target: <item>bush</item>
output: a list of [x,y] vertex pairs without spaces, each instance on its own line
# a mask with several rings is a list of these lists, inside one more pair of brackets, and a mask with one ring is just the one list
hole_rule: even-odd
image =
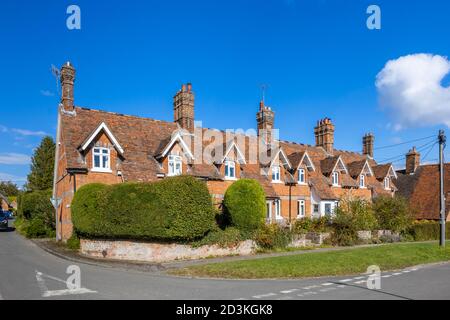
[[69,249],[74,250],[79,250],[80,248],[80,240],[75,232],[74,232],[70,238],[68,239],[66,244]]
[[260,184],[256,180],[246,179],[242,179],[233,183],[227,190],[224,197],[224,204],[226,213],[229,217],[232,225],[243,231],[253,231],[263,226],[265,222],[266,206],[265,194]]
[[51,190],[45,191],[36,191],[22,194],[17,198],[18,203],[17,218],[15,225],[18,232],[29,238],[54,237],[55,235],[55,211],[50,201],[51,195]]
[[[424,221],[415,223],[411,226],[408,229],[405,233],[411,235],[414,241],[420,241],[439,240],[440,236],[440,223],[433,221]],[[450,224],[446,222],[446,238],[448,239],[450,236]]]
[[99,185],[86,185],[79,189],[75,195],[72,205],[72,217],[75,229],[80,236],[99,238],[165,240],[183,241],[196,239],[203,236],[212,229],[215,223],[214,218],[215,213],[206,184],[192,177],[186,176],[179,176],[152,183],[127,183],[109,186]]
[[375,213],[375,216],[378,222],[379,228],[386,230],[390,230],[394,232],[400,232],[404,231],[409,228],[412,224],[414,215],[406,199],[399,196],[394,197],[386,196],[381,196],[374,199],[373,205],[373,209]]
[[206,245],[212,245],[216,244],[220,247],[224,248],[238,245],[240,241],[246,240],[246,237],[242,234],[240,230],[234,227],[229,227],[224,230],[220,229],[211,231],[202,239],[191,244],[195,247]]
[[255,236],[255,240],[259,247],[266,249],[282,249],[288,247],[292,240],[292,232],[288,229],[280,226],[276,224],[271,224],[265,225],[258,229]]
[[349,214],[341,209],[337,208],[333,220],[333,231],[331,235],[331,242],[333,245],[346,246],[350,246],[354,245],[358,243],[358,238],[357,229],[355,225],[355,217]]

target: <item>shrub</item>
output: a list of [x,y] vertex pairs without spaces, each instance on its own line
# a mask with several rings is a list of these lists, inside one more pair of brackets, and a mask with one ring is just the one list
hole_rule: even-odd
[[335,216],[333,219],[333,231],[331,235],[331,241],[333,245],[346,246],[350,246],[355,245],[358,241],[357,229],[355,225],[355,217],[349,214],[343,210],[338,207],[335,212]]
[[300,234],[298,235],[304,234],[308,232],[313,231],[314,223],[312,219],[310,218],[302,218],[300,219],[299,219],[293,224],[292,231],[295,234]]
[[406,199],[402,197],[398,196],[394,197],[388,196],[381,196],[374,199],[373,205],[373,209],[380,228],[386,230],[390,230],[396,232],[402,232],[412,225],[414,215]]
[[292,240],[292,232],[288,229],[283,227],[276,224],[271,224],[265,225],[258,229],[255,236],[255,240],[259,247],[266,249],[282,249],[288,247]]
[[242,179],[233,183],[226,191],[224,199],[224,204],[227,215],[230,217],[231,224],[241,230],[248,231],[252,231],[257,229],[264,225],[265,219],[266,204],[264,191],[261,186],[256,180],[246,179]]
[[[419,222],[415,223],[411,226],[408,229],[405,233],[410,235],[416,241],[439,240],[440,236],[440,223],[433,221],[428,221],[424,222]],[[446,238],[448,239],[450,236],[450,225],[448,222],[446,225]]]
[[68,239],[66,244],[69,249],[74,250],[79,250],[80,248],[80,240],[75,232],[74,232],[70,238]]
[[238,245],[240,241],[246,240],[246,237],[242,234],[240,230],[234,227],[229,227],[224,230],[220,229],[211,231],[202,239],[191,244],[195,247],[206,245],[212,245],[216,244],[220,247],[224,248]]
[[51,237],[55,237],[55,211],[50,201],[51,195],[51,190],[45,191],[37,191],[21,194],[18,198],[17,220],[15,223],[18,232],[29,238]]
[[214,216],[215,212],[212,203],[206,184],[192,177],[186,176],[179,176],[152,183],[127,183],[109,186],[95,185],[86,185],[79,189],[75,195],[72,205],[72,218],[76,230],[81,236],[92,237],[132,239],[171,240],[181,241],[199,239],[214,227]]

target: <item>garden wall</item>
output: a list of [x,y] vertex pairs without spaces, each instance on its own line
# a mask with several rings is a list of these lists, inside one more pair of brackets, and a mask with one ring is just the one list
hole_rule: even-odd
[[223,248],[217,245],[207,245],[199,247],[193,247],[188,245],[178,244],[156,243],[147,242],[125,241],[95,240],[80,239],[80,250],[82,254],[92,257],[116,260],[123,260],[160,263],[178,260],[201,259],[211,257],[216,257],[234,255],[249,255],[255,253],[256,249],[256,245],[252,240],[243,241],[236,246]]

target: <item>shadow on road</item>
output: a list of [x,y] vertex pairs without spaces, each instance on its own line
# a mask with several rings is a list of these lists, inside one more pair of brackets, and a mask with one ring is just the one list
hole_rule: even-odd
[[15,228],[13,227],[7,227],[9,228],[1,229],[0,228],[0,233],[7,232],[11,232],[15,231]]

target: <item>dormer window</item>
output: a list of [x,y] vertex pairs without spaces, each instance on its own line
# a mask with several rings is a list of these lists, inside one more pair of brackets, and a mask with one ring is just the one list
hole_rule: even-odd
[[335,171],[332,174],[332,185],[335,186],[339,186],[339,173]]
[[168,164],[168,176],[174,176],[181,175],[182,173],[182,160],[181,156],[175,155],[169,155]]
[[280,179],[280,166],[272,166],[272,182],[278,182],[282,181]]
[[300,184],[304,184],[306,183],[305,170],[306,169],[299,169],[298,174],[298,183]]
[[389,177],[385,177],[384,180],[384,188],[387,190],[391,189],[390,188],[390,179]]
[[226,160],[225,163],[225,178],[231,179],[235,179],[236,178],[235,169],[235,162],[230,160]]
[[110,152],[109,148],[108,148],[97,147],[93,148],[93,171],[104,172],[111,172],[110,163]]
[[360,175],[359,187],[361,188],[365,188],[365,175]]

